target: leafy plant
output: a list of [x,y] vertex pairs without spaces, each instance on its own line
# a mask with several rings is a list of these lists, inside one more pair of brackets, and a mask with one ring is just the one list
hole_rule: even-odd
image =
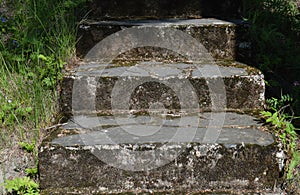
[[11,180],[6,180],[5,183],[5,188],[11,193],[16,193],[19,195],[39,195],[39,185],[28,177],[24,177],[22,178],[18,178]]
[[30,153],[34,151],[35,147],[35,142],[30,143],[26,142],[19,142],[19,144],[23,150],[24,150]]
[[38,168],[36,167],[34,168],[29,168],[25,169],[25,174],[26,172],[27,176],[33,177],[37,175],[38,173]]
[[300,163],[300,154],[298,150],[297,145],[298,135],[296,131],[297,130],[292,123],[292,120],[299,117],[295,117],[288,114],[286,110],[288,108],[290,108],[290,104],[292,100],[291,96],[286,95],[282,95],[281,99],[274,98],[270,99],[267,101],[271,111],[262,111],[261,113],[266,120],[266,122],[272,124],[275,128],[275,133],[278,135],[282,142],[284,146],[285,150],[288,154],[291,160],[287,169],[287,179],[291,179],[294,168]]
[[58,81],[62,78],[62,74],[61,71],[64,66],[65,63],[60,59],[55,59],[55,57],[53,54],[49,56],[46,56],[42,54],[32,54],[31,57],[32,60],[36,60],[37,61],[39,65],[37,69],[38,69],[39,75],[38,79],[41,81],[42,85],[46,87],[47,88],[52,89],[56,86],[57,82]]
[[270,109],[273,109],[271,110],[276,111],[293,102],[293,98],[289,95],[287,94],[285,95],[281,95],[281,99],[279,99],[272,97],[271,99],[267,99],[266,101]]

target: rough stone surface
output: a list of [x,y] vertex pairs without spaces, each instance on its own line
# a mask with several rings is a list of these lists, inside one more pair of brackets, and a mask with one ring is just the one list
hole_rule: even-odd
[[229,0],[225,1],[219,0],[212,0],[208,1],[204,0],[150,0],[146,1],[132,0],[125,1],[119,0],[94,0],[88,5],[89,17],[97,19],[113,19],[136,18],[192,18],[211,17],[240,18],[242,11],[242,2],[238,0]]
[[[130,124],[130,117],[118,126],[114,126],[113,117],[99,117],[102,128],[83,128],[71,122],[63,128],[59,129],[44,141],[39,151],[40,184],[42,189],[52,193],[61,191],[68,192],[84,192],[90,194],[94,193],[149,192],[170,192],[174,191],[193,192],[210,189],[222,192],[232,188],[236,191],[245,190],[253,191],[270,189],[274,186],[279,176],[279,166],[276,157],[277,147],[271,134],[263,131],[263,127],[254,117],[232,113],[225,113],[224,121],[221,125],[211,124],[211,121],[220,122],[220,113],[204,113],[200,116],[195,115],[200,121],[193,139],[189,141],[187,136],[191,133],[190,129],[194,127],[192,116],[185,116],[178,118],[150,121],[144,116],[136,117],[135,122],[139,122],[139,126]],[[213,143],[205,143],[197,138],[203,138],[205,129],[214,131],[213,128],[221,130],[219,138]],[[137,132],[149,132],[150,124],[159,128],[155,135],[139,136]],[[109,142],[103,139],[105,135],[111,138],[115,142]],[[181,131],[180,135],[172,141],[171,136]],[[138,152],[147,152],[146,156],[141,156]],[[148,162],[141,167],[141,162]],[[186,121],[182,125],[181,120]],[[129,131],[129,129],[138,131]]]
[[[40,185],[42,189],[51,188],[77,188],[88,187],[95,188],[99,191],[106,192],[138,191],[141,190],[149,191],[162,190],[179,190],[187,192],[208,189],[218,189],[220,190],[229,188],[237,190],[249,189],[253,190],[271,188],[275,185],[279,174],[274,156],[276,151],[274,146],[262,147],[251,145],[247,146],[238,145],[232,148],[227,148],[221,145],[208,145],[190,144],[186,151],[179,156],[179,158],[162,167],[149,171],[138,172],[122,170],[106,164],[101,161],[87,149],[80,147],[67,148],[59,146],[53,146],[48,149],[44,147],[42,152],[39,153],[40,165]],[[105,149],[101,148],[100,150],[103,154],[110,154],[119,153],[119,150]],[[200,152],[201,148],[205,148],[207,153],[197,156]]]
[[[132,27],[141,28],[154,27],[162,30],[171,28],[183,31],[194,38],[208,50],[214,58],[223,59],[228,59],[232,60],[234,59],[243,60],[250,56],[250,46],[247,41],[247,36],[245,32],[247,31],[247,24],[240,21],[234,21],[230,22],[211,18],[207,18],[203,19],[175,19],[153,20],[143,20],[121,21],[103,21],[99,22],[87,21],[83,22],[79,27],[78,34],[79,40],[76,47],[78,55],[84,56],[99,42],[108,36],[124,29]],[[116,60],[121,61],[125,59],[127,60],[148,60],[146,59],[155,60],[171,60],[184,61],[186,59],[173,52],[163,48],[150,47],[148,48],[139,48],[130,50],[125,53],[118,56]],[[165,40],[169,42],[178,42],[178,37],[174,36],[173,40]]]
[[[79,115],[70,120],[67,125],[63,126],[65,130],[66,135],[76,129],[78,134],[61,137],[65,135],[60,131],[59,137],[52,140],[52,143],[65,146],[84,145],[87,143],[94,145],[105,144],[115,144],[128,143],[132,144],[151,143],[164,143],[171,140],[174,142],[203,142],[206,131],[214,131],[215,127],[222,129],[215,142],[227,145],[240,143],[249,144],[255,144],[265,146],[272,144],[274,141],[272,135],[259,130],[262,124],[255,118],[251,116],[229,112],[222,112],[218,113],[204,112],[206,113],[185,115],[180,116],[155,114],[139,116],[126,115],[126,114],[114,116],[89,116]],[[188,132],[192,133],[191,137],[183,136]],[[182,126],[185,130],[181,131]],[[90,121],[96,121],[92,124]],[[179,131],[177,136],[175,132]],[[133,133],[138,136],[132,136]],[[90,129],[87,132],[86,128]]]
[[[213,190],[209,189],[211,190],[202,190],[195,192],[197,191],[188,194],[197,195],[282,195],[286,194],[279,189],[273,190],[270,189],[266,190],[256,190],[255,192],[252,190],[240,190],[237,192],[233,190],[229,189],[230,190]],[[108,194],[107,192],[99,192],[96,187],[95,189],[87,188],[61,188],[59,189],[50,189],[44,190],[40,193],[43,195],[52,195],[56,194],[61,195],[59,194],[70,195],[82,195],[80,194],[91,195],[97,194],[99,195]],[[155,191],[155,193],[152,191],[144,191],[140,190],[138,191],[133,191],[129,192],[129,191],[117,193],[109,193],[109,194],[114,195],[154,195],[152,194],[159,195],[168,195],[181,194],[185,194],[188,192],[184,191],[171,191],[173,190],[165,191]]]
[[149,62],[138,64],[134,66],[121,66],[102,64],[97,63],[80,66],[76,72],[64,77],[62,85],[61,104],[62,112],[68,119],[74,111],[85,112],[96,112],[100,114],[104,114],[113,110],[138,111],[142,112],[149,109],[164,109],[168,112],[175,112],[188,109],[201,110],[246,110],[263,109],[264,103],[264,89],[263,75],[257,70],[239,63],[227,62],[226,66],[221,63],[212,66],[208,65],[186,64],[169,64]]

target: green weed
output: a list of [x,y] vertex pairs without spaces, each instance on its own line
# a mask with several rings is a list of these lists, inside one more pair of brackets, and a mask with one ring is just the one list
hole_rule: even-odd
[[19,144],[23,150],[24,150],[30,153],[34,151],[35,147],[35,142],[30,143],[26,142],[19,142]]
[[39,195],[39,185],[28,177],[25,177],[21,178],[17,178],[13,180],[6,180],[5,183],[5,187],[9,193],[15,193],[21,195]]
[[292,178],[294,170],[300,162],[300,153],[299,148],[297,145],[298,137],[297,130],[292,123],[293,119],[299,118],[289,114],[290,110],[286,109],[291,109],[290,105],[291,101],[293,101],[291,97],[287,95],[283,95],[280,99],[273,98],[268,100],[268,105],[271,111],[262,111],[261,113],[266,120],[266,122],[272,124],[275,128],[275,132],[279,137],[283,144],[285,150],[289,156],[290,161],[287,168],[286,173],[286,177],[288,180]]
[[34,167],[36,168],[29,168],[25,169],[25,174],[26,172],[27,176],[33,177],[37,176],[38,172],[38,168]]

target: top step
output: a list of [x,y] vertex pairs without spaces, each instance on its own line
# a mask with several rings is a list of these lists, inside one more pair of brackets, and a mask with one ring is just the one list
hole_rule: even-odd
[[192,0],[129,0],[125,1],[121,0],[94,0],[87,4],[88,13],[90,13],[88,17],[92,19],[104,20],[135,19],[151,19],[174,18],[201,18],[206,17],[229,18],[240,18],[242,11],[242,7],[243,1],[237,0]]

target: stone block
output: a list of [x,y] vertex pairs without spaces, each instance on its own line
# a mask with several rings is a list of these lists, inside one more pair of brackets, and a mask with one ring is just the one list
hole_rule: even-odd
[[[119,44],[111,43],[111,47],[120,46],[119,43],[131,41],[133,45],[136,38],[131,35],[128,35],[121,37],[117,34],[128,28],[144,29],[150,34],[141,38],[143,42],[151,37],[153,39],[145,47],[135,48],[125,52],[116,57],[115,61],[120,61],[124,63],[124,61],[150,60],[155,61],[167,60],[172,61],[178,61],[182,62],[187,60],[185,57],[177,53],[170,48],[166,48],[161,42],[178,43],[182,37],[176,36],[176,30],[179,30],[194,38],[194,42],[198,42],[203,45],[213,58],[218,59],[237,60],[243,60],[247,58],[251,55],[251,51],[250,45],[247,39],[248,24],[238,20],[232,21],[227,21],[210,18],[206,18],[202,19],[174,19],[152,20],[138,20],[116,21],[84,21],[79,26],[78,33],[77,54],[82,57],[83,57],[97,44],[109,36],[115,35],[114,41],[118,43]],[[161,40],[155,46],[149,45],[157,40],[159,35]],[[157,28],[156,32],[150,32],[151,28]],[[133,36],[139,36],[138,32]],[[151,33],[158,37],[152,37]],[[174,28],[174,32],[170,31]]]
[[82,122],[90,121],[94,117],[80,116],[68,122],[68,124],[54,132],[44,140],[39,152],[40,186],[44,194],[76,194],[145,193],[188,193],[204,192],[209,189],[215,192],[223,192],[227,190],[252,192],[268,190],[273,188],[279,176],[278,160],[276,156],[278,149],[273,137],[259,122],[255,117],[228,112],[226,113],[204,113],[193,115],[185,115],[166,118],[162,115],[158,116],[137,116],[133,118],[127,115],[117,116],[112,117],[108,116],[96,117],[99,123],[95,125],[82,124]]
[[65,76],[62,83],[61,102],[60,101],[61,112],[68,118],[74,113],[88,114],[93,113],[103,115],[119,112],[148,112],[148,110],[162,110],[167,113],[186,112],[192,111],[196,112],[203,111],[219,111],[230,110],[247,111],[262,110],[264,106],[264,93],[265,89],[263,76],[261,72],[256,69],[237,62],[216,62],[213,64],[191,64],[179,63],[169,64],[154,62],[142,62],[132,66],[121,66],[114,64],[107,64],[91,63],[79,66],[77,70]]

